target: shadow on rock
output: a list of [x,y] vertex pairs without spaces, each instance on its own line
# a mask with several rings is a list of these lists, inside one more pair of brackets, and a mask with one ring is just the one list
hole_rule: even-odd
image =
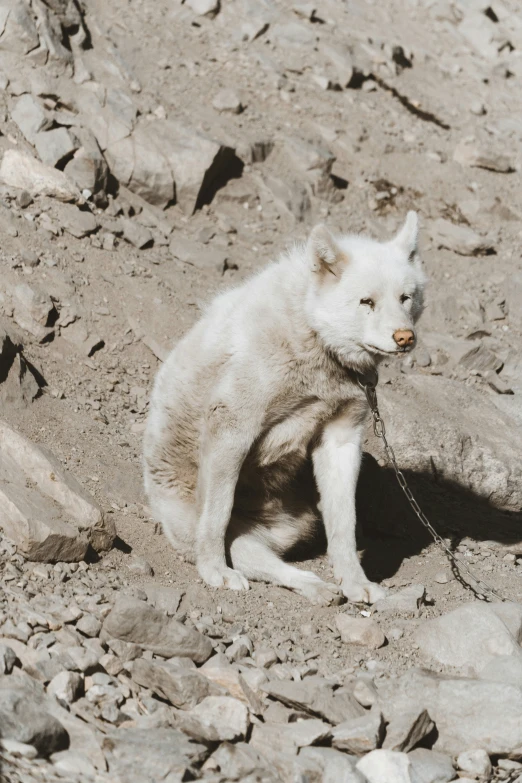
[[[431,536],[414,513],[398,484],[393,470],[388,467],[380,467],[374,457],[365,452],[357,490],[358,546],[364,549],[363,566],[369,578],[378,581],[393,576],[399,568],[403,560],[419,553],[432,542]],[[472,491],[454,482],[425,473],[405,470],[404,474],[416,500],[436,531],[448,541],[451,549],[457,547],[464,538],[468,537],[476,541],[493,541],[507,547],[518,545],[522,546],[522,514],[499,510]]]

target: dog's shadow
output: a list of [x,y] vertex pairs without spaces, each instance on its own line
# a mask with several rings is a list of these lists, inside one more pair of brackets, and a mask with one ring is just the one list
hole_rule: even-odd
[[[358,520],[358,547],[364,549],[363,566],[367,575],[372,580],[377,581],[394,576],[404,559],[419,553],[434,540],[415,514],[398,484],[394,471],[388,467],[380,467],[371,454],[365,453],[363,459],[356,497]],[[494,541],[504,545],[519,544],[522,540],[522,514],[499,510],[488,503],[487,499],[456,483],[442,478],[435,480],[432,474],[405,470],[404,475],[420,507],[437,532],[446,539],[450,539],[450,549],[456,548],[463,539],[468,537],[475,541]]]
[[[362,564],[368,578],[378,582],[395,575],[404,560],[420,552],[434,540],[413,511],[397,482],[394,471],[389,467],[381,467],[370,453],[364,453],[356,495],[357,517],[357,546],[364,551]],[[494,541],[504,545],[520,544],[522,540],[522,514],[502,511],[491,506],[488,501],[455,482],[439,478],[435,480],[432,474],[405,470],[404,475],[420,507],[437,532],[448,541],[450,549],[454,549],[467,537],[475,541]],[[290,556],[290,560],[306,560],[326,553],[326,537],[322,529],[310,548],[297,546]]]

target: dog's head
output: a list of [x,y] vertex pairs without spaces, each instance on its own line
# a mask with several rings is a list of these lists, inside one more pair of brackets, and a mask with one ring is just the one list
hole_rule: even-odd
[[323,224],[313,229],[307,245],[307,256],[312,272],[307,302],[307,311],[310,322],[329,348],[347,363],[357,368],[364,369],[378,362],[384,356],[404,353],[412,349],[416,341],[415,324],[422,312],[425,278],[418,255],[418,220],[415,212],[409,212],[403,226],[395,237],[387,242],[381,243],[366,237],[351,235],[335,238]]

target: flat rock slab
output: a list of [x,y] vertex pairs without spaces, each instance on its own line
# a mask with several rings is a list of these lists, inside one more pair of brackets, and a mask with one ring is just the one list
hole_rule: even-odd
[[211,658],[200,668],[198,673],[208,679],[214,686],[219,686],[226,689],[230,695],[246,704],[251,712],[255,714],[261,714],[264,708],[263,703],[259,697],[247,683],[236,666],[230,663],[225,655],[219,653]]
[[142,587],[147,596],[147,602],[155,608],[164,612],[169,616],[176,613],[185,591],[176,588],[155,584],[147,584]]
[[240,740],[245,738],[250,723],[248,708],[241,702],[234,698],[226,696],[208,696],[192,709],[177,716],[177,725],[194,738],[205,742],[228,741]]
[[377,649],[383,646],[386,641],[385,635],[377,623],[372,618],[353,617],[346,614],[341,614],[336,616],[336,624],[341,634],[341,639],[343,643],[360,645],[372,649]]
[[389,612],[417,616],[426,594],[426,590],[424,586],[420,584],[414,584],[406,587],[381,599],[374,604],[374,610],[383,613]]
[[208,679],[194,669],[185,669],[171,662],[150,661],[140,658],[131,663],[131,676],[136,683],[151,690],[159,697],[168,701],[177,708],[189,709],[194,707],[211,693],[211,687]]
[[0,180],[9,186],[28,191],[33,196],[49,196],[65,202],[82,202],[83,200],[79,190],[64,173],[16,150],[8,150],[4,153],[0,167]]
[[455,772],[451,757],[443,753],[423,748],[417,748],[407,754],[411,764],[411,774],[412,778],[415,783],[446,783],[455,779]]
[[153,731],[135,728],[120,728],[117,732],[107,735],[103,742],[103,747],[108,763],[110,772],[119,775],[118,779],[127,783],[144,783],[144,781],[153,781],[182,780],[187,769],[202,762],[208,753],[206,746],[195,742],[176,729],[157,728]]
[[379,747],[384,736],[384,723],[382,714],[379,710],[373,709],[361,717],[346,721],[332,729],[332,745],[336,748],[353,754],[360,755],[371,751]]
[[431,236],[438,246],[451,250],[463,256],[474,256],[485,255],[493,250],[493,245],[491,241],[480,236],[468,226],[455,224],[450,221],[441,218],[434,221],[430,228]]
[[251,742],[252,746],[269,757],[271,753],[276,752],[296,754],[300,748],[309,746],[325,739],[329,736],[331,728],[328,724],[318,719],[309,719],[286,724],[258,724],[253,727]]
[[34,444],[0,420],[0,524],[6,535],[14,541],[27,559],[47,562],[83,560],[90,546],[96,551],[109,549],[114,540],[116,533],[112,520],[106,517],[96,502],[74,477],[64,471],[55,456],[47,450]]
[[206,661],[212,653],[211,641],[193,628],[188,627],[137,599],[122,596],[116,603],[104,622],[102,630],[102,637],[119,639],[137,644],[165,658],[177,657],[187,657],[199,663]]
[[344,689],[334,692],[333,687],[322,678],[311,677],[299,682],[275,680],[263,685],[261,689],[275,699],[290,707],[316,715],[333,724],[361,717],[366,713],[351,693]]

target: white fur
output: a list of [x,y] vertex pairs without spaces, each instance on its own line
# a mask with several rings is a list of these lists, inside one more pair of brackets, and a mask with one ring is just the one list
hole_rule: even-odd
[[358,374],[372,375],[383,355],[400,353],[395,333],[412,333],[423,304],[424,277],[417,254],[417,217],[411,212],[397,237],[384,244],[353,234],[335,239],[324,226],[315,227],[306,246],[299,246],[240,287],[216,298],[205,315],[174,349],[156,377],[145,441],[145,482],[152,509],[173,545],[196,562],[200,575],[210,586],[248,589],[248,579],[263,580],[291,588],[318,604],[339,601],[339,588],[285,562],[280,557],[302,540],[313,538],[319,516],[317,490],[335,576],[348,600],[374,602],[384,591],[366,579],[357,556],[355,540],[355,489],[360,465],[362,425],[367,412],[366,401],[356,382]]

